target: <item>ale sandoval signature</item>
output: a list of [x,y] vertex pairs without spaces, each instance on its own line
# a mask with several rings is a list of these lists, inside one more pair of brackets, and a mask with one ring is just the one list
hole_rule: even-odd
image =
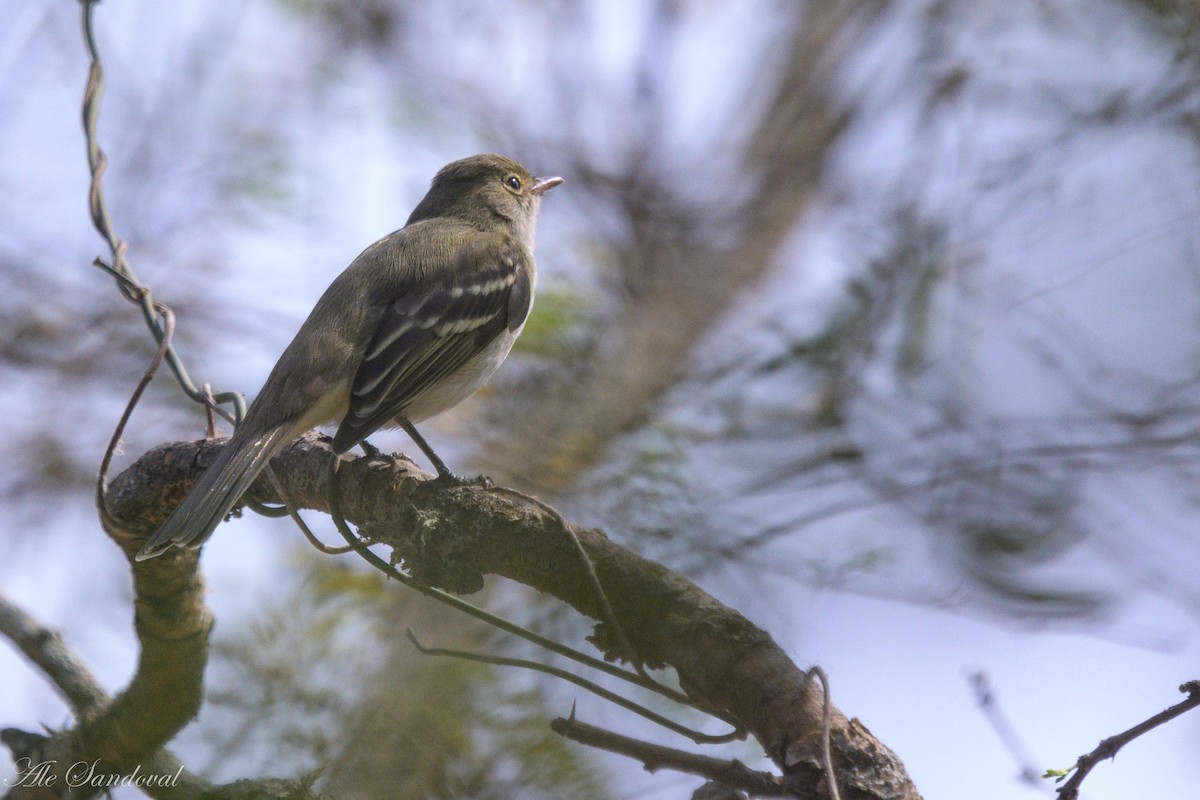
[[177,785],[183,769],[182,765],[175,773],[155,773],[143,772],[141,765],[136,765],[132,772],[124,774],[110,772],[100,768],[98,759],[89,763],[84,761],[75,762],[64,770],[59,769],[58,760],[47,760],[35,763],[29,758],[16,759],[17,775],[3,782],[7,787],[112,788],[123,786],[146,787],[173,787]]

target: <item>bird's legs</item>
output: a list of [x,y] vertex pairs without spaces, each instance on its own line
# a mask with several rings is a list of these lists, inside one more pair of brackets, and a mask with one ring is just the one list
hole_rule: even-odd
[[414,425],[406,420],[399,420],[400,426],[423,452],[435,468],[438,482],[445,485],[462,485],[474,482],[457,475],[450,471],[439,457],[416,429]]

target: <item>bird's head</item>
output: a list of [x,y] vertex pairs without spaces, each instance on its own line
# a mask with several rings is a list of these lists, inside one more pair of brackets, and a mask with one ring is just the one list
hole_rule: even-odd
[[493,230],[498,226],[507,227],[512,235],[532,245],[534,225],[542,193],[563,182],[561,177],[537,178],[518,162],[500,155],[482,154],[454,161],[441,169],[434,178],[430,189],[409,218],[408,224],[435,217],[455,217],[463,219],[486,230]]

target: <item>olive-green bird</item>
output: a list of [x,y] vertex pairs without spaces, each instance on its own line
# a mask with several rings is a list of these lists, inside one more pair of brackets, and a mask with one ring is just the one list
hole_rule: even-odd
[[339,456],[381,427],[402,426],[427,455],[443,479],[454,477],[412,426],[456,405],[479,388],[505,359],[530,312],[535,287],[534,232],[541,195],[563,181],[560,177],[536,178],[516,161],[497,155],[479,155],[455,161],[440,170],[404,227],[371,245],[329,286],[278,361],[234,434],[178,507],[138,553],[138,561],[157,556],[173,546],[197,548],[204,543],[279,449],[316,425],[337,422],[332,448]]

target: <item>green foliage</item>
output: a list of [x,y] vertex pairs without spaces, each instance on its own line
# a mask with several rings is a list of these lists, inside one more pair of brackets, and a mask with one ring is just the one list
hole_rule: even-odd
[[898,352],[900,369],[909,376],[919,371],[928,359],[931,329],[937,319],[935,304],[937,291],[943,284],[943,268],[937,257],[915,259],[909,267],[915,274],[911,294],[907,298],[902,310],[902,336]]
[[543,357],[558,358],[573,349],[573,343],[586,323],[585,302],[579,293],[569,290],[552,288],[539,290],[533,307],[521,335],[514,344],[514,351]]
[[232,198],[243,198],[252,202],[256,210],[281,209],[294,199],[289,182],[292,177],[293,165],[278,135],[270,131],[259,129],[247,129],[236,132],[240,138],[237,149],[231,155],[239,160],[241,168],[237,170],[221,188],[226,195]]

